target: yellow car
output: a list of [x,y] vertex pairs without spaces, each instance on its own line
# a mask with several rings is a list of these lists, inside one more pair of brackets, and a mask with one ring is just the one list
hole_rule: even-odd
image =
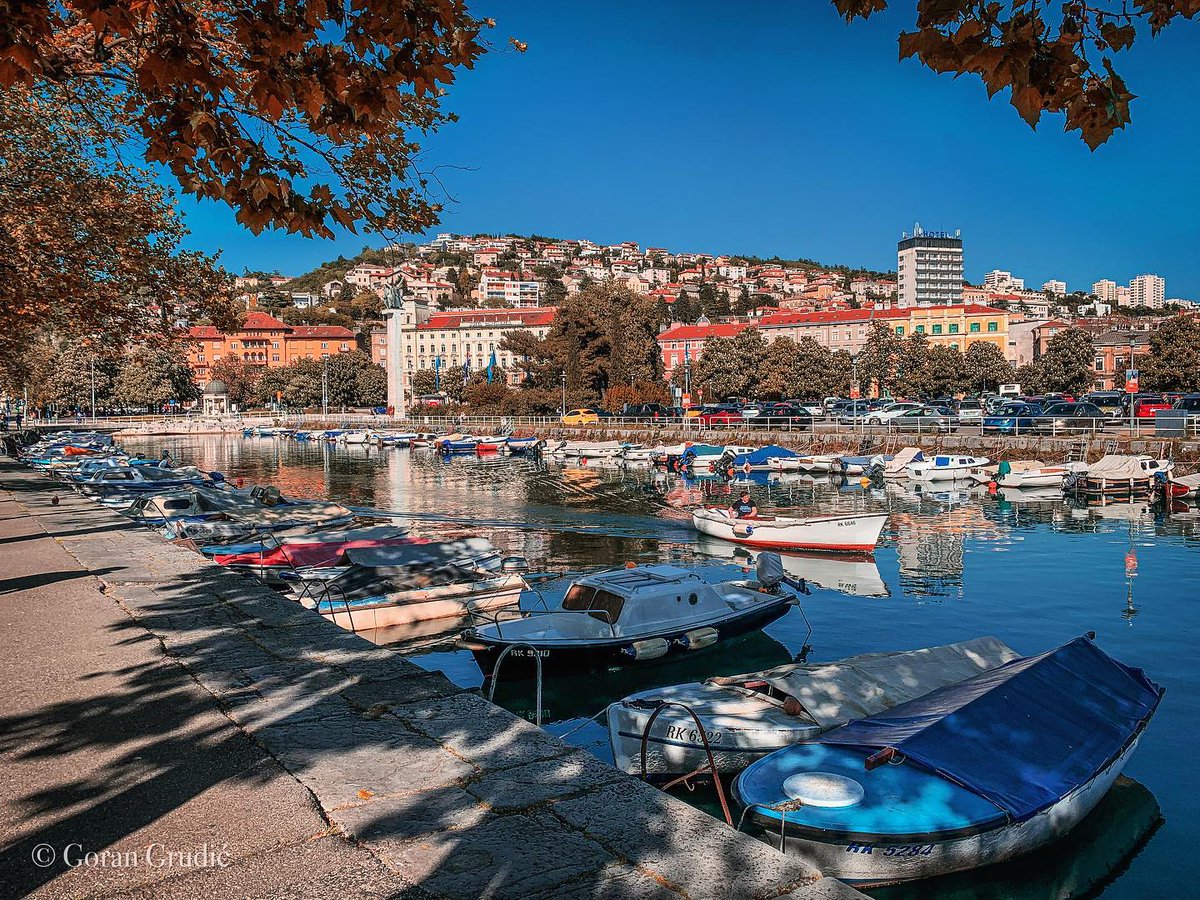
[[573,410],[561,417],[561,424],[569,426],[579,426],[597,424],[599,423],[599,415],[593,410],[584,408]]

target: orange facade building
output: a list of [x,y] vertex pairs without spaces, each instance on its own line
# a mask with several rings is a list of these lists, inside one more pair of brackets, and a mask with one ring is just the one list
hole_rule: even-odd
[[212,365],[224,358],[237,357],[248,363],[268,367],[282,367],[301,359],[316,359],[358,349],[358,341],[354,331],[340,326],[291,326],[261,311],[252,310],[247,313],[242,329],[232,334],[223,334],[212,326],[197,326],[189,329],[188,360],[198,383],[203,386],[210,380],[208,374]]

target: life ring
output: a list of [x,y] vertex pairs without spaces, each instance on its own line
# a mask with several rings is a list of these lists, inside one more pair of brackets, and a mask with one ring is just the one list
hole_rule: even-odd
[[745,474],[750,474],[752,470],[751,464],[748,461],[743,463],[742,468],[742,472]]

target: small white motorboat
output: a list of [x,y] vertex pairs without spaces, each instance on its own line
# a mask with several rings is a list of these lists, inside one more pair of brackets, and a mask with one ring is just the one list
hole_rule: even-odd
[[535,436],[517,437],[509,436],[506,441],[507,449],[513,453],[522,453],[537,449],[543,443],[541,439]]
[[908,476],[914,480],[921,481],[961,480],[970,478],[974,471],[985,466],[991,461],[987,458],[964,455],[952,455],[941,454],[908,463],[905,469]]
[[925,457],[922,449],[913,447],[906,447],[897,452],[892,458],[886,461],[882,472],[884,479],[896,479],[908,477],[907,467],[910,463],[924,461]]
[[1025,489],[1055,487],[1061,487],[1067,477],[1074,475],[1086,475],[1089,466],[1081,461],[1019,470],[1015,469],[998,478],[997,483],[999,487],[1006,488]]
[[667,455],[667,447],[660,445],[653,447],[647,447],[635,445],[631,445],[624,450],[623,455],[624,459],[631,462],[651,462],[659,458]]
[[[785,665],[761,672],[651,689],[631,695],[607,707],[607,724],[616,767],[630,774],[642,774],[642,748],[645,744],[645,773],[653,776],[691,773],[707,765],[706,740],[719,773],[737,772],[763,756],[859,718],[879,712],[943,686],[960,682],[1019,657],[1017,653],[995,637],[983,637],[959,643],[910,651],[862,654],[827,663]],[[701,740],[691,714],[699,719],[706,736]]]
[[770,460],[768,464],[771,471],[787,472],[796,471],[822,474],[831,472],[834,466],[838,464],[841,458],[841,454],[823,454],[813,455],[809,454],[788,458],[778,458]]
[[695,572],[669,565],[646,565],[600,571],[574,581],[557,610],[526,610],[513,620],[497,615],[492,622],[466,630],[461,643],[472,652],[487,678],[493,677],[499,657],[505,655],[504,677],[533,675],[535,655],[546,670],[583,672],[658,659],[671,654],[686,654],[763,627],[787,613],[797,596],[785,587],[781,567],[764,567],[775,576],[713,584],[706,582]]
[[577,456],[581,459],[615,459],[621,457],[629,447],[635,449],[641,445],[630,445],[618,440],[599,442],[581,442],[577,444]]
[[874,551],[881,532],[888,519],[888,513],[855,513],[804,518],[761,516],[741,519],[723,508],[703,508],[693,511],[693,527],[701,533],[748,546],[772,549],[815,550],[834,552],[870,553]]
[[1099,803],[1122,771],[1159,704],[1164,691],[1139,669],[1124,665],[1098,649],[1088,636],[1034,657],[1019,658],[960,683],[950,685],[778,751],[754,762],[735,779],[731,793],[749,830],[825,875],[860,886],[876,886],[942,875],[1007,861],[1037,849],[1065,835]]
[[743,445],[729,445],[717,448],[705,447],[698,453],[695,446],[688,449],[681,458],[686,460],[686,464],[691,466],[694,471],[710,471],[724,458],[728,455],[737,456],[750,454],[759,448]]
[[340,435],[338,439],[345,444],[352,445],[372,444],[377,442],[380,438],[380,434],[376,432],[368,430],[363,430],[359,431],[347,431]]

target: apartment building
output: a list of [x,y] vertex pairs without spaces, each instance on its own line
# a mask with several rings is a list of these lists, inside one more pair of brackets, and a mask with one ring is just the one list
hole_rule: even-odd
[[358,339],[354,332],[341,326],[291,326],[261,311],[251,310],[246,315],[242,328],[233,334],[222,333],[213,326],[194,326],[188,330],[188,360],[198,384],[204,385],[209,381],[208,373],[212,365],[225,358],[237,357],[249,364],[272,368],[282,367],[301,359],[316,359],[358,349]]

